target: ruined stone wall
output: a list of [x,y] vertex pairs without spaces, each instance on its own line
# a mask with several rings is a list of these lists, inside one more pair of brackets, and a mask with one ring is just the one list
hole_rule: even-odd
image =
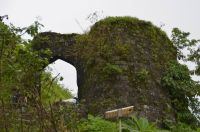
[[176,61],[176,51],[172,44],[164,32],[149,22],[144,21],[129,17],[110,17],[95,23],[89,32],[81,35],[74,34],[66,35],[54,33],[41,33],[34,41],[34,46],[36,50],[48,48],[53,52],[53,56],[50,62],[54,61],[59,58],[70,63],[76,67],[78,79],[78,96],[82,102],[86,105],[89,113],[94,114],[103,114],[105,111],[117,108],[133,105],[135,108],[135,113],[148,118],[153,121],[160,120],[167,115],[169,119],[174,119],[174,114],[168,93],[161,85],[161,79],[166,68],[168,62],[173,60]]

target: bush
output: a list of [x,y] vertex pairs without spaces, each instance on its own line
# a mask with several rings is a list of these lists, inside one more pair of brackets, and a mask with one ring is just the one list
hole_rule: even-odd
[[133,116],[129,119],[124,121],[123,126],[123,131],[126,132],[130,132],[134,131],[139,132],[148,132],[146,131],[151,132],[155,132],[156,130],[156,128],[154,124],[147,122],[149,121],[145,118],[138,118],[135,116]]
[[79,127],[79,131],[84,132],[117,132],[118,130],[117,124],[103,119],[100,117],[96,117],[89,115],[87,120],[84,120],[79,124],[78,129]]
[[45,72],[43,72],[41,82],[41,95],[42,103],[45,105],[49,105],[49,103],[53,104],[54,103],[57,101],[64,99],[68,99],[72,97],[72,95],[69,90],[64,88],[63,86],[58,83],[58,79],[57,78],[53,78],[51,75],[51,73]]
[[[172,132],[195,132],[191,127],[183,123],[178,123],[177,125],[172,128]],[[198,132],[198,131],[197,130],[197,132]]]

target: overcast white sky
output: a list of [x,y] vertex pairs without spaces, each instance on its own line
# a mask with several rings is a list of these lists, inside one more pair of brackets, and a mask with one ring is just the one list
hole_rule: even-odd
[[[200,0],[0,0],[0,15],[9,15],[9,21],[16,25],[21,27],[30,25],[39,15],[40,21],[45,27],[42,31],[51,31],[63,33],[70,33],[74,32],[78,33],[82,33],[80,26],[77,24],[76,19],[84,30],[88,29],[90,23],[86,19],[89,14],[96,11],[101,12],[100,15],[105,17],[106,16],[131,16],[150,21],[154,23],[155,25],[160,26],[161,24],[165,24],[163,30],[170,34],[171,29],[174,27],[178,27],[184,31],[190,32],[193,38],[200,38]],[[57,60],[55,65],[51,66],[54,70],[54,74],[57,74],[61,72],[65,79],[63,83],[69,88],[72,89],[74,94],[77,92],[75,69],[67,64]]]

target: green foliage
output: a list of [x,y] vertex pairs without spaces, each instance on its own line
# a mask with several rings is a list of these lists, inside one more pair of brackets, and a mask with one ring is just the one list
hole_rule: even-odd
[[191,34],[188,32],[184,32],[177,28],[173,28],[172,33],[172,37],[171,35],[172,39],[171,39],[173,43],[178,49],[182,49],[188,46],[191,46],[190,41],[186,38]]
[[68,89],[64,89],[64,87],[59,84],[58,83],[58,79],[56,78],[52,78],[51,73],[42,72],[44,73],[42,73],[41,82],[41,99],[43,103],[43,104],[48,105],[49,105],[49,103],[53,104],[55,102],[63,99],[67,99],[72,97],[72,96],[69,90]]
[[[37,22],[30,26],[25,28],[17,28],[12,25],[8,26],[1,22],[0,23],[0,112],[0,129],[4,131],[40,131],[56,129],[56,126],[50,124],[55,124],[53,120],[49,118],[53,118],[53,114],[47,105],[48,103],[52,103],[60,98],[67,98],[71,97],[70,91],[63,90],[61,86],[57,84],[57,80],[52,78],[49,73],[44,73],[44,67],[49,63],[47,59],[51,56],[51,52],[49,50],[33,51],[32,46],[32,42],[23,40],[21,35],[26,34],[26,33],[32,36],[38,35],[40,24]],[[1,127],[6,125],[5,129]]]
[[[200,40],[194,39],[189,39],[189,37],[190,33],[188,32],[181,31],[180,29],[176,28],[175,27],[172,31],[172,35],[171,40],[176,48],[177,48],[177,55],[178,59],[181,59],[185,61],[190,61],[195,62],[196,66],[196,67],[195,71],[196,75],[200,75],[200,50],[199,46],[197,49],[198,43],[199,45]],[[184,50],[182,49],[186,49],[186,47],[188,51],[189,49],[189,53],[183,53]]]
[[26,28],[26,32],[32,36],[33,37],[34,37],[38,34],[41,27],[44,27],[42,24],[37,21],[35,21],[34,24],[33,24],[30,26]]
[[[7,95],[2,95],[2,99],[3,97],[7,101],[10,97],[13,89],[23,90],[21,92],[21,93],[26,94],[31,91],[35,90],[36,83],[38,78],[35,76],[39,76],[40,73],[39,73],[48,62],[46,58],[41,58],[39,54],[41,53],[34,51],[32,51],[30,42],[27,42],[22,39],[21,38],[21,34],[20,34],[25,28],[21,29],[17,28],[12,25],[10,27],[2,23],[0,23],[0,29],[1,34],[0,37],[1,55],[0,59],[1,63],[0,69],[1,73],[1,80],[0,84],[1,84],[0,90],[2,90],[1,94],[6,94],[7,92]],[[34,27],[33,25],[31,30],[35,30],[35,33],[38,32],[38,28],[32,28]],[[49,55],[49,53],[45,51],[45,54]],[[24,32],[28,34],[30,33],[28,32]],[[33,95],[29,95],[27,96],[31,96]]]
[[[176,124],[173,124],[170,129],[171,130],[166,130],[158,129],[155,125],[151,123],[145,118],[137,118],[136,116],[132,116],[130,119],[126,120],[124,120],[123,125],[123,132],[196,132],[195,130],[191,128],[192,127],[186,124],[182,123],[180,123],[180,122]],[[197,131],[198,132],[198,128]]]
[[18,70],[14,69],[13,64],[16,59],[14,58],[16,57],[12,55],[15,53],[13,53],[15,49],[16,43],[20,43],[20,38],[11,31],[10,27],[1,22],[0,23],[0,92],[0,98],[5,98],[5,100],[8,100],[9,96],[9,94],[11,91],[12,90],[8,88],[11,87],[12,87],[13,83],[17,81],[13,78],[15,78],[15,75],[17,71]]
[[155,132],[157,130],[154,124],[147,122],[149,121],[145,118],[137,118],[136,116],[132,116],[131,118],[130,116],[130,119],[124,121],[122,127],[124,132],[128,132],[126,131],[131,132]]
[[[195,96],[199,94],[198,90],[199,88],[199,84],[191,79],[190,75],[188,74],[190,73],[187,67],[187,66],[179,64],[178,62],[171,62],[171,64],[170,62],[167,70],[166,70],[164,75],[162,79],[162,86],[167,89],[170,95],[172,102],[171,102],[176,112],[177,116],[177,120],[183,122],[187,124],[190,124],[194,126],[197,126],[198,121],[197,121],[196,117],[199,118],[198,115],[194,116],[194,114],[198,114],[199,112],[199,106],[200,106],[197,98]],[[189,108],[192,110],[191,112],[189,109]]]
[[172,128],[171,132],[199,132],[194,130],[191,128],[191,127],[183,123],[178,123]]
[[[196,51],[192,50],[192,47],[197,45],[198,42],[200,42],[200,40],[192,39],[193,40],[188,39],[188,38],[190,34],[189,32],[185,32],[180,30],[181,29],[175,28],[173,28],[172,33],[171,40],[176,48],[177,48],[177,55],[178,59],[191,60],[195,61],[193,59],[197,57],[196,54],[197,52],[198,54],[198,50]],[[189,56],[191,57],[187,58],[182,52],[182,49],[185,49],[183,48],[187,48],[190,50],[190,54]]]
[[79,127],[79,131],[84,132],[117,132],[118,130],[117,124],[109,121],[107,121],[99,117],[94,117],[91,115],[89,115],[87,120],[84,120],[79,124],[78,129]]
[[44,27],[42,24],[37,21],[36,20],[33,24],[27,27],[19,28],[21,27],[16,27],[12,24],[10,25],[11,29],[11,30],[14,34],[18,34],[19,36],[19,37],[25,34],[27,34],[31,36],[32,37],[36,37],[34,36],[38,35],[39,31],[40,31],[41,27]]

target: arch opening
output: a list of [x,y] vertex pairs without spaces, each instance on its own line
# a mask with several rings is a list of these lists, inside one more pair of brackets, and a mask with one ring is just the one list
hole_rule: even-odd
[[71,92],[74,97],[78,97],[78,93],[77,76],[77,71],[75,67],[71,64],[66,61],[65,61],[61,59],[56,59],[50,63],[45,69],[47,71],[51,73],[52,75],[52,77],[57,77],[55,76],[63,77],[63,80],[58,82],[60,83],[59,84],[63,85],[63,87],[67,89]]

